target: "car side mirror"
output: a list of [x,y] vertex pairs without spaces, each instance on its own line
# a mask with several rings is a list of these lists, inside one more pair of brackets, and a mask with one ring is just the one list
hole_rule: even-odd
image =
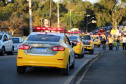
[[75,46],[77,45],[72,42],[72,48]]

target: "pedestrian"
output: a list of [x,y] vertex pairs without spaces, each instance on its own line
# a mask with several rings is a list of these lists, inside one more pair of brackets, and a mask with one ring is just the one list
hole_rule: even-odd
[[123,35],[122,40],[123,46],[123,50],[126,50],[126,35]]
[[111,35],[110,34],[109,41],[109,50],[113,50],[113,39]]
[[116,40],[116,50],[119,50],[119,46],[120,40],[120,36],[118,36]]
[[106,40],[105,36],[103,36],[102,40],[101,44],[102,42],[103,48],[105,51],[106,49]]

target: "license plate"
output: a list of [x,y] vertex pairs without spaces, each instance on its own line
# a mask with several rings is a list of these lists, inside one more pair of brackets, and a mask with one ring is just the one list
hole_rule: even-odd
[[35,52],[40,53],[40,52],[44,53],[48,51],[47,50],[46,48],[35,48]]

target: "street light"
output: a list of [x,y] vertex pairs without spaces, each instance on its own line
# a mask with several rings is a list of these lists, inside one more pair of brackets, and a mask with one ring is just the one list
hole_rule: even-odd
[[93,19],[95,17],[93,17],[88,21],[88,17],[91,15],[87,14],[86,17],[87,15],[87,19],[86,30],[86,34],[88,31],[88,24],[92,22],[93,21],[89,22],[89,21]]

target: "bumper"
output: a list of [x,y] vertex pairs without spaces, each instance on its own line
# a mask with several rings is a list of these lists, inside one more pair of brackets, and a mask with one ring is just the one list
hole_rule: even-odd
[[85,51],[89,51],[94,49],[93,48],[92,46],[85,46]]
[[81,54],[82,50],[80,47],[73,47],[73,48],[75,52],[75,54]]
[[46,67],[53,67],[62,68],[66,68],[67,67],[68,57],[69,59],[69,54],[62,51],[58,52],[56,55],[52,56],[42,56],[28,55],[26,53],[25,54],[23,50],[18,50],[17,61],[17,66],[25,66],[29,67],[30,66],[37,67],[35,66]]

